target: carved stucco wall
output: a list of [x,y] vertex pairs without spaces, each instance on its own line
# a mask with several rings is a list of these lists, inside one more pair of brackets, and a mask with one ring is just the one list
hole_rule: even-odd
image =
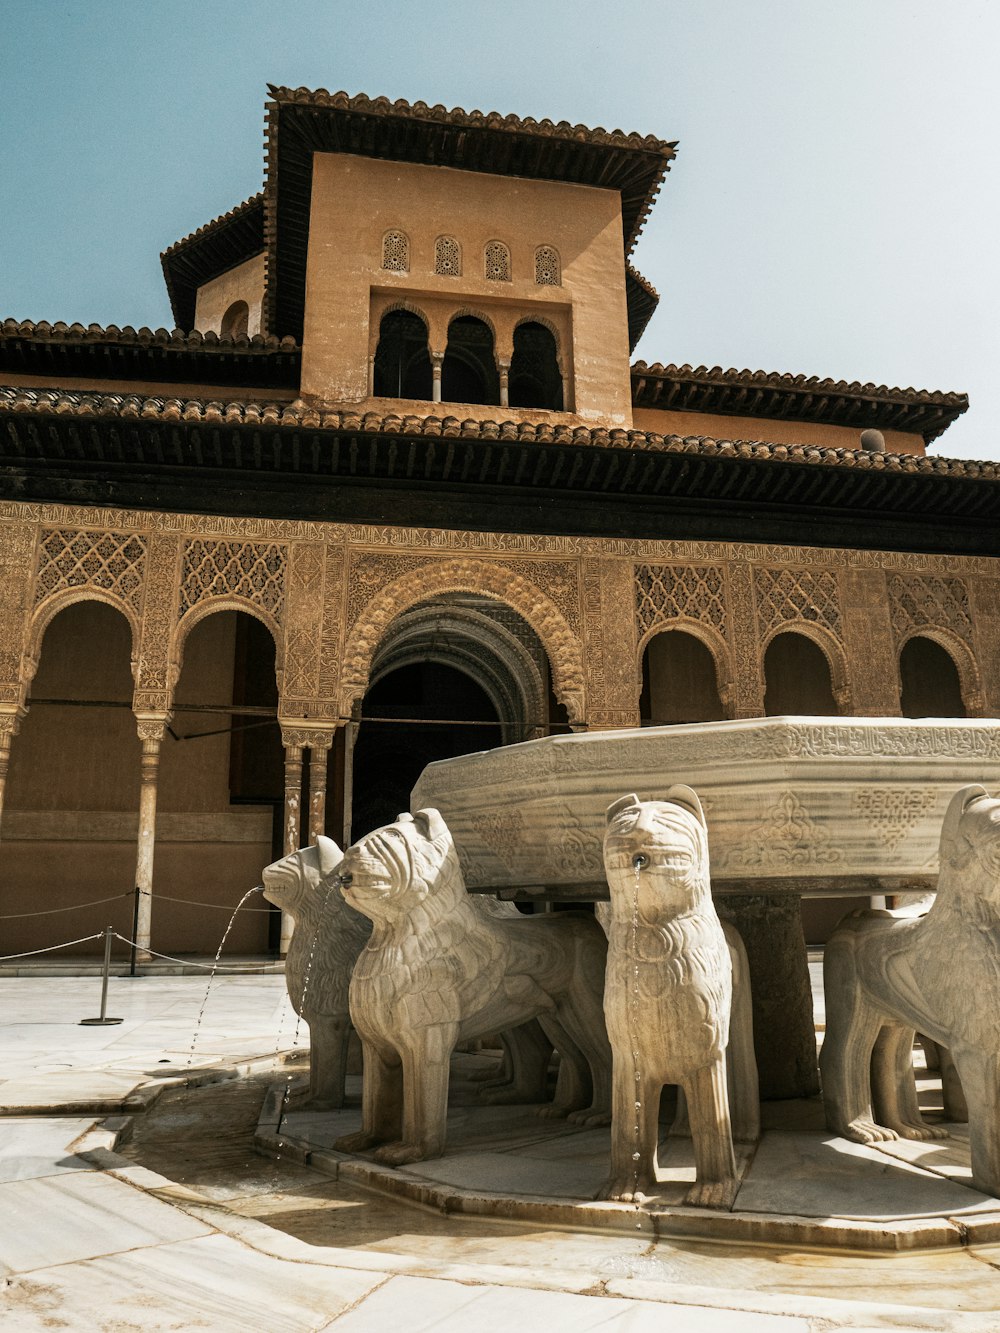
[[373,654],[396,616],[435,595],[472,592],[510,608],[529,624],[549,656],[554,688],[574,725],[595,729],[637,725],[642,653],[653,634],[672,628],[697,633],[714,655],[725,712],[736,718],[763,714],[763,654],[774,635],[789,630],[807,634],[825,651],[841,713],[875,716],[899,712],[898,653],[917,632],[936,638],[955,658],[969,715],[991,715],[1000,707],[1000,560],[743,544],[550,537],[210,517],[7,502],[0,506],[0,707],[13,719],[25,701],[45,626],[62,607],[85,596],[105,600],[122,610],[132,625],[136,712],[162,716],[169,710],[188,631],[202,616],[223,609],[245,609],[266,623],[276,641],[281,716],[286,723],[330,728],[344,720],[367,687]]

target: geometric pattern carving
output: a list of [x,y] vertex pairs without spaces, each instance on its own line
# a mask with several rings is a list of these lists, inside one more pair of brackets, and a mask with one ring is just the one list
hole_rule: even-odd
[[535,284],[540,285],[560,285],[560,270],[558,253],[552,246],[541,246],[536,249],[535,256]]
[[283,546],[276,543],[261,544],[242,542],[196,540],[188,543],[185,550],[180,593],[180,616],[204,598],[215,596],[241,596],[271,614],[276,620],[280,620],[284,594],[285,555]]
[[98,588],[116,595],[138,611],[140,603],[146,545],[144,539],[137,535],[113,531],[101,532],[56,529],[45,533],[40,545],[40,566],[35,588],[35,604],[57,591],[74,587]]
[[763,638],[775,626],[791,621],[806,621],[824,626],[840,638],[841,617],[837,578],[833,572],[822,570],[760,568],[755,571],[755,584],[759,630]]
[[461,252],[457,240],[449,236],[439,236],[435,243],[435,273],[450,276],[461,276]]
[[934,628],[949,629],[971,647],[973,639],[973,632],[969,601],[968,588],[964,579],[929,576],[917,577],[895,575],[889,581],[892,626],[898,642],[916,630]]
[[490,241],[485,248],[484,258],[485,278],[492,281],[511,281],[511,264],[509,248],[501,241]]
[[724,570],[719,566],[638,565],[636,569],[636,613],[640,639],[657,623],[682,617],[713,626],[725,637],[727,632]]
[[405,272],[409,270],[409,252],[408,239],[404,232],[394,230],[386,233],[383,238],[382,255],[382,270]]
[[895,850],[914,827],[933,807],[937,798],[935,792],[919,788],[907,789],[895,789],[879,787],[858,788],[854,794],[853,801],[856,813],[868,820],[874,832],[890,850]]

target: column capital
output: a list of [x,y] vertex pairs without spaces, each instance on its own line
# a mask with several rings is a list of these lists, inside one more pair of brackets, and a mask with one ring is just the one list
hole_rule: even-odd
[[339,719],[335,724],[319,727],[314,721],[298,719],[279,719],[282,741],[285,748],[292,747],[329,750],[332,745],[338,729],[345,724]]
[[167,728],[172,718],[172,713],[143,713],[135,713],[135,718],[138,738],[142,742],[162,742]]

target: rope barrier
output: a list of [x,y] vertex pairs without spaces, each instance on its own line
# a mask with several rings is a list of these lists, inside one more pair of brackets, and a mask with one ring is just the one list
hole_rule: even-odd
[[121,935],[116,931],[114,936],[127,945],[135,947],[158,958],[177,963],[186,967],[193,967],[213,972],[226,971],[239,975],[251,975],[260,973],[260,967],[256,965],[251,967],[235,968],[229,965],[217,964],[211,965],[198,963],[191,960],[187,960],[164,954],[145,946],[138,945],[136,942]]
[[[139,889],[140,895],[149,897],[155,902],[168,902],[212,908],[216,910],[225,910],[230,913],[235,909],[230,905],[209,903],[197,900],[191,900],[174,897],[157,892],[153,893]],[[245,908],[241,908],[241,914],[250,912],[271,914],[272,910],[277,912],[277,908]]]
[[0,963],[20,958],[42,954],[70,947],[77,944],[103,938],[105,932],[99,932],[92,935],[45,948],[8,955],[0,955]]
[[125,893],[80,904],[74,904],[63,907],[48,909],[43,909],[33,912],[0,914],[0,920],[8,920],[54,914],[69,911],[74,911],[126,898],[130,898],[134,895],[132,890]]

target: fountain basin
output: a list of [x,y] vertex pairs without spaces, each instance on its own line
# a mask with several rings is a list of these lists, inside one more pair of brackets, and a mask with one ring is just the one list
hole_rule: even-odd
[[452,831],[470,890],[558,898],[606,898],[602,848],[606,806],[632,790],[642,799],[660,798],[672,784],[683,783],[696,789],[707,814],[713,889],[722,894],[859,895],[933,890],[937,882],[939,833],[948,801],[958,787],[975,782],[1000,790],[1000,722],[992,720],[776,717],[557,736],[429,764],[413,789],[412,808],[437,807]]

